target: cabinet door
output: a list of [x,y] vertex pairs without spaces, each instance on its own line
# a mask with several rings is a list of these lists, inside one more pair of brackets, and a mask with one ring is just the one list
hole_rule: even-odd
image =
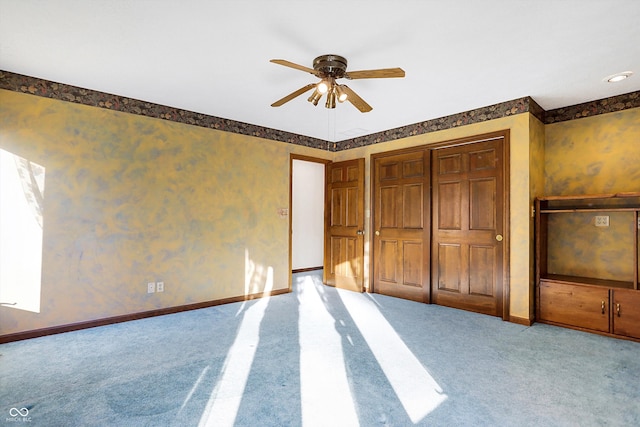
[[640,338],[640,292],[632,290],[623,290],[615,289],[613,293],[612,315],[613,319],[613,333],[636,338]]
[[540,316],[541,320],[595,330],[603,332],[609,332],[609,290],[605,288],[567,284],[550,281],[540,280]]

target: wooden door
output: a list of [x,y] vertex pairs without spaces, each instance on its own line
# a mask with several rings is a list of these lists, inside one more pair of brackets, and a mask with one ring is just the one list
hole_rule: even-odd
[[324,283],[341,288],[362,292],[364,283],[363,275],[364,264],[364,159],[357,159],[349,161],[328,163],[326,176],[327,182],[325,215],[326,229],[326,235],[324,262]]
[[432,150],[432,177],[432,302],[443,305],[499,316],[503,316],[503,285],[505,216],[504,165],[504,137],[486,141]]
[[422,149],[417,151],[381,157],[374,157],[373,181],[374,230],[373,239],[374,255],[373,290],[377,293],[429,303],[429,191],[428,150]]

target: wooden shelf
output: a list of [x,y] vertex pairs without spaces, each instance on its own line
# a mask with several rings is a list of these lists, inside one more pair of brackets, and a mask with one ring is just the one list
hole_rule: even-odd
[[640,211],[640,193],[632,192],[627,193],[605,194],[578,196],[552,196],[542,197],[538,199],[540,213],[563,213],[582,212],[605,211]]
[[570,284],[580,284],[612,288],[629,289],[634,289],[634,281],[623,281],[603,279],[585,277],[553,274],[546,274],[539,279],[542,281],[547,281],[560,282]]
[[619,193],[597,194],[584,195],[562,196],[547,196],[538,198],[541,201],[570,200],[577,200],[600,199],[604,199],[617,197],[619,198],[636,197],[640,197],[640,192],[621,192]]
[[623,207],[591,206],[593,207],[575,208],[541,208],[540,213],[565,213],[588,212],[596,212],[600,211],[605,212],[620,212],[627,211],[629,212],[640,211],[640,207]]

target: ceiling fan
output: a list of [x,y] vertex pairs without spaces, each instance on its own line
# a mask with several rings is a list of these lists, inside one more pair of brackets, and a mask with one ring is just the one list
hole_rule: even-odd
[[350,80],[376,78],[388,78],[405,77],[405,72],[400,68],[393,68],[355,71],[347,72],[347,60],[341,56],[327,53],[314,59],[312,68],[293,63],[289,61],[280,59],[272,59],[270,62],[307,72],[321,79],[319,83],[311,83],[295,91],[272,104],[271,107],[278,107],[312,89],[314,90],[308,101],[316,105],[325,93],[327,95],[325,108],[336,108],[336,101],[341,102],[348,101],[363,113],[371,111],[372,107],[368,104],[351,89],[347,85],[335,83],[337,79],[344,78]]

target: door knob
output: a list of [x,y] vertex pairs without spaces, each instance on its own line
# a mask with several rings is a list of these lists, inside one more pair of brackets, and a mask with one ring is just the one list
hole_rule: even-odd
[[379,236],[380,235],[380,231],[378,230],[376,230],[375,233],[376,236]]
[[497,234],[499,235],[496,235],[495,239],[499,242],[501,242],[503,240],[503,236],[501,234]]

